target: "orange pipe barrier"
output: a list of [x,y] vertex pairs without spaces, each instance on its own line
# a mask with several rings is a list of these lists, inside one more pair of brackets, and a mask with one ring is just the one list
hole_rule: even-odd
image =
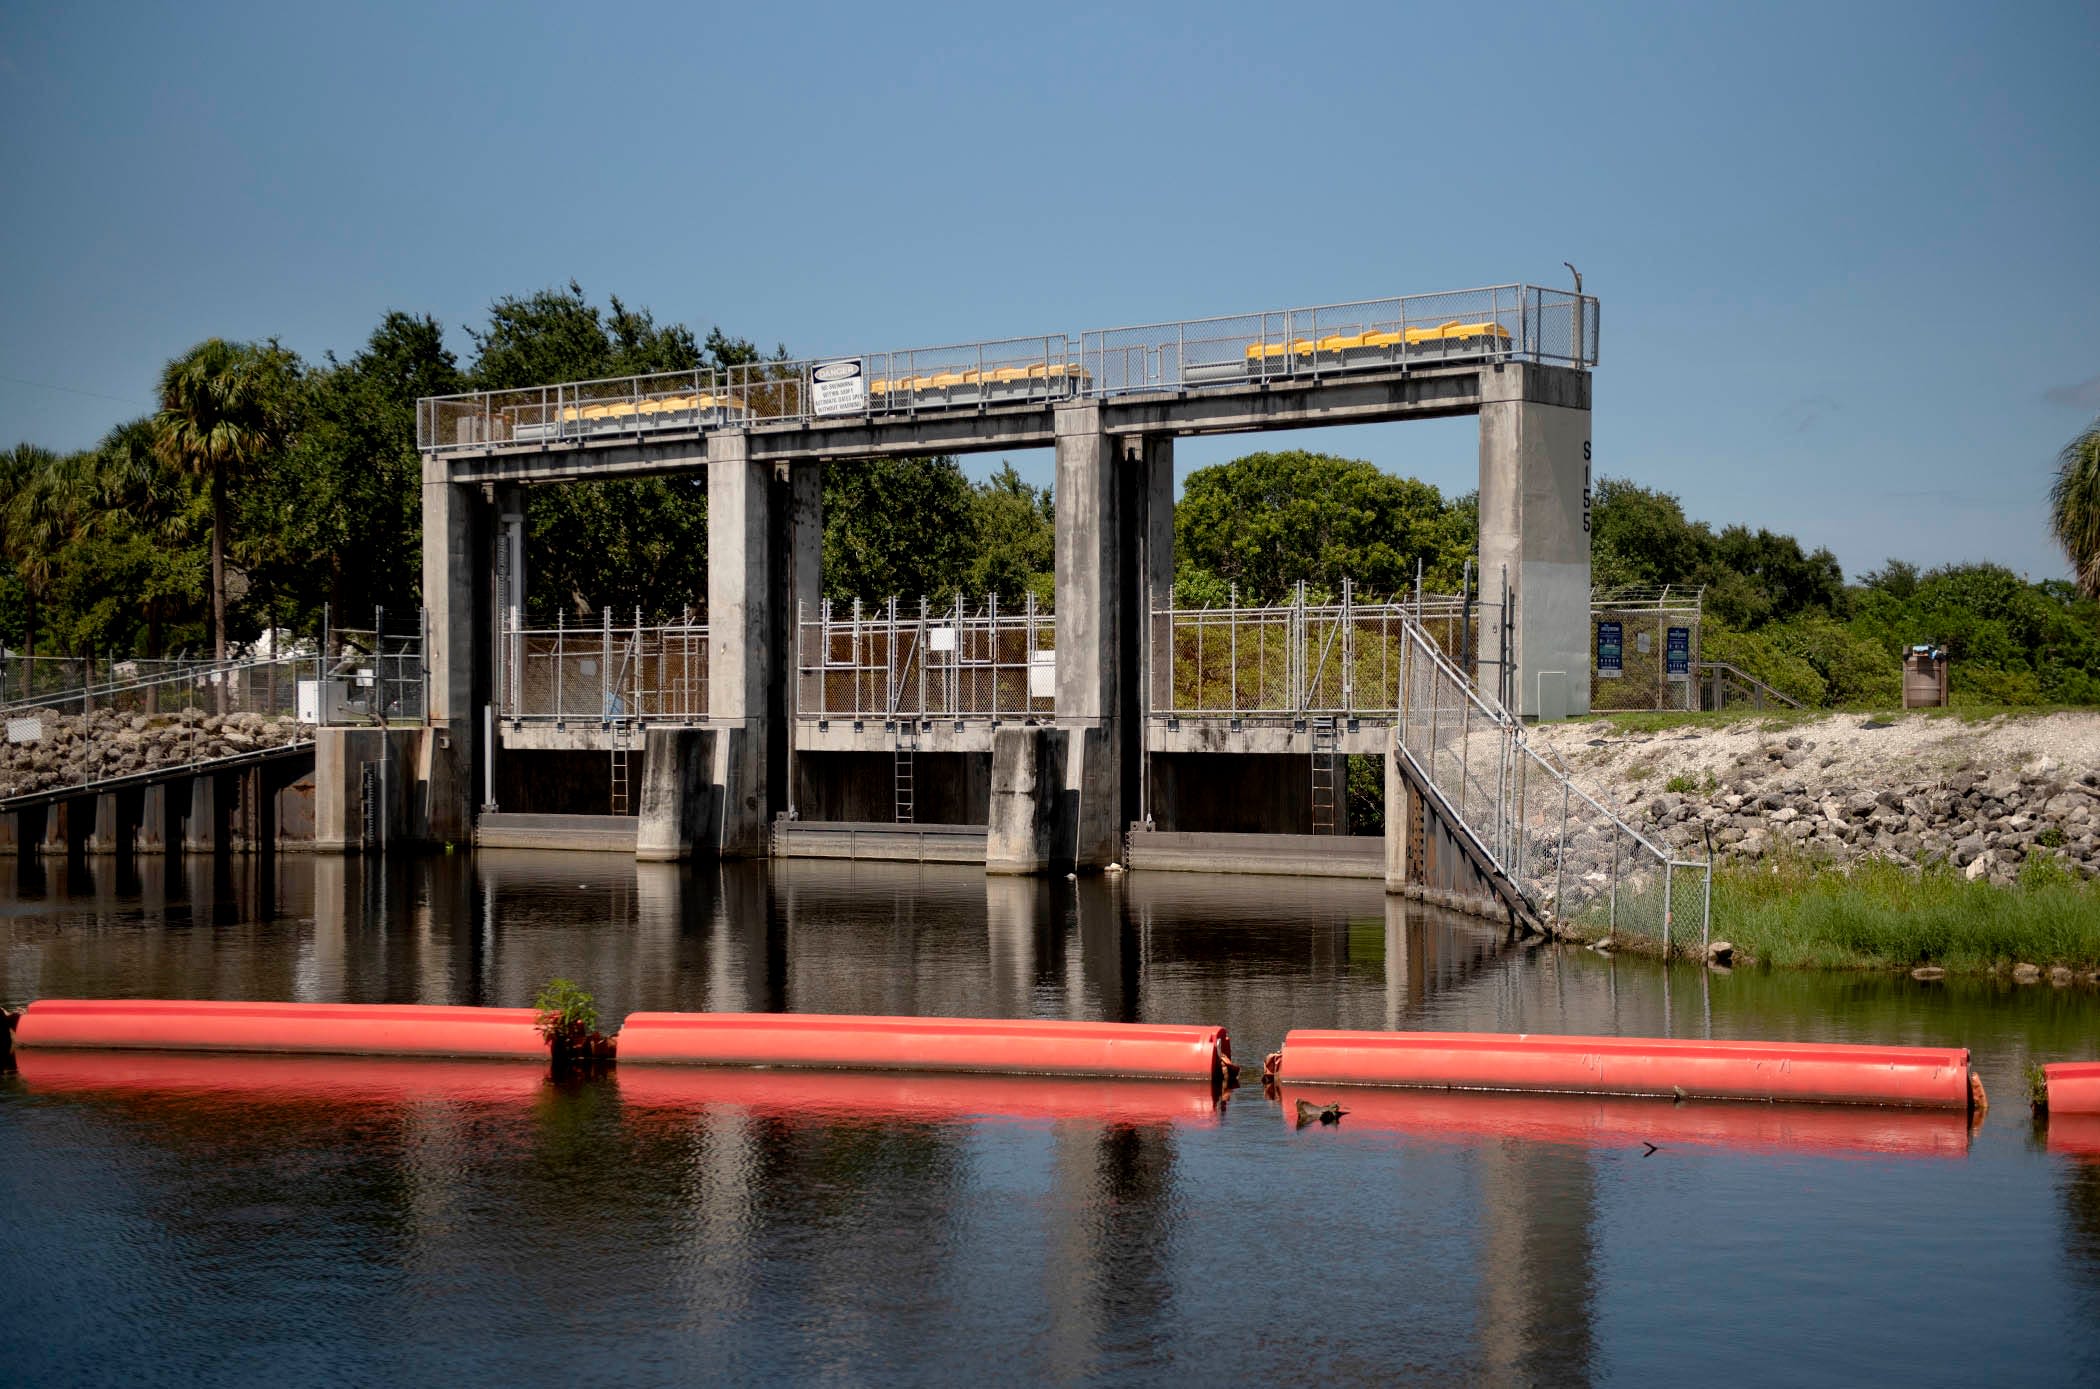
[[1967,1115],[1945,1110],[1839,1108],[1821,1105],[1747,1105],[1731,1103],[1664,1103],[1650,1097],[1477,1093],[1287,1085],[1280,1089],[1284,1122],[1296,1127],[1296,1101],[1342,1105],[1341,1132],[1371,1130],[1431,1141],[1458,1142],[1504,1138],[1581,1147],[1695,1146],[1791,1152],[1920,1157],[1962,1157],[1968,1152],[1971,1128]]
[[2042,1067],[2045,1079],[2046,1108],[2052,1116],[2059,1114],[2100,1114],[2100,1062],[2053,1063]]
[[1664,1096],[1686,1098],[1864,1103],[1959,1109],[1982,1107],[1983,1095],[1965,1049],[1509,1034],[1297,1030],[1289,1033],[1273,1067],[1279,1081],[1305,1083]]
[[797,1120],[890,1120],[949,1122],[989,1118],[1036,1122],[1083,1121],[1101,1125],[1215,1126],[1219,1107],[1210,1085],[1193,1082],[1035,1076],[748,1070],[674,1066],[635,1066],[617,1071],[619,1092],[625,1107],[674,1111],[721,1105]]
[[535,1010],[411,1005],[316,1004],[171,1000],[90,1000],[40,999],[25,1009],[16,1028],[15,1047],[22,1053],[45,1047],[356,1054],[364,1055],[500,1057],[545,1060],[549,1052],[535,1025]]
[[305,1101],[352,1102],[436,1100],[516,1102],[535,1098],[548,1083],[545,1061],[404,1059],[302,1055],[226,1055],[141,1051],[86,1051],[43,1049],[22,1052],[19,1073],[32,1092],[60,1094],[225,1095]]
[[1215,1082],[1230,1063],[1230,1040],[1221,1027],[967,1018],[931,1018],[801,1014],[639,1013],[628,1016],[616,1040],[620,1063],[663,1062],[712,1065],[1201,1079]]

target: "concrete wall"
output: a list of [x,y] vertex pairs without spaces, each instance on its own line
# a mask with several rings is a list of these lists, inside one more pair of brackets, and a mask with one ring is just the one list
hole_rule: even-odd
[[[797,815],[801,821],[891,822],[895,819],[894,752],[866,751],[846,753],[800,753],[795,762]],[[991,788],[992,754],[918,752],[913,755],[914,821],[925,824],[988,825]]]
[[1150,759],[1150,810],[1155,827],[1165,832],[1312,834],[1310,757],[1268,754],[1191,754],[1153,754]]

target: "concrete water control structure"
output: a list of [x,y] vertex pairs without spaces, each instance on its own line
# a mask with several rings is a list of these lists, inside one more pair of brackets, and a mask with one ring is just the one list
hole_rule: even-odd
[[[1514,285],[1105,330],[427,399],[419,404],[433,736],[422,766],[426,822],[435,838],[468,839],[496,746],[566,747],[560,728],[497,727],[497,686],[517,660],[501,634],[522,629],[524,488],[585,480],[705,473],[710,554],[702,695],[689,690],[643,726],[635,853],[644,858],[763,855],[794,794],[797,754],[894,757],[902,744],[984,760],[981,786],[956,798],[982,817],[986,868],[1021,873],[1109,864],[1145,800],[1151,615],[1171,609],[1175,438],[1468,415],[1478,417],[1483,591],[1506,584],[1507,614],[1476,650],[1520,716],[1555,718],[1587,709],[1591,369],[1597,361],[1598,301],[1579,292]],[[1036,448],[1056,451],[1055,605],[1040,677],[1047,710],[1028,700],[1004,718],[820,727],[796,706],[797,626],[820,608],[821,468],[832,461]],[[1255,755],[1255,735],[1218,718],[1217,738],[1195,738],[1198,715],[1176,719],[1177,746]]]

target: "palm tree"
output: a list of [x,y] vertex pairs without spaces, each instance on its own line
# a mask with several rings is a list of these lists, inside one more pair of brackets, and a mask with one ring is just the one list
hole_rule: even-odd
[[2060,452],[2058,473],[2050,493],[2051,528],[2071,563],[2075,583],[2085,596],[2100,600],[2100,418],[2092,424]]
[[275,344],[230,343],[213,337],[166,364],[160,382],[161,409],[155,418],[155,449],[167,465],[209,479],[212,521],[211,592],[215,661],[224,663],[228,655],[225,568],[228,487],[239,474],[280,448],[289,432],[290,388],[296,372],[296,359]]

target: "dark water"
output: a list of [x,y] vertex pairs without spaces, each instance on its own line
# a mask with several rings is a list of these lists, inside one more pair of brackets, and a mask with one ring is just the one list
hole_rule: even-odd
[[2035,1129],[2023,1103],[2027,1062],[2100,1054],[2100,1007],[2090,992],[1682,970],[1505,943],[1478,925],[1388,900],[1372,885],[1158,875],[1080,884],[988,881],[976,871],[843,864],[691,871],[588,856],[491,855],[382,866],[288,861],[266,882],[197,865],[0,880],[0,1000],[77,995],[525,1004],[551,974],[578,978],[611,1020],[641,1008],[987,1014],[1225,1023],[1243,1060],[1273,1048],[1290,1026],[1449,1028],[1900,1041],[1970,1046],[1997,1104],[1979,1131],[1950,1115],[1366,1094],[1338,1129],[1294,1130],[1257,1089],[1218,1105],[1183,1087],[666,1074],[557,1087],[527,1068],[419,1063],[79,1059],[0,1078],[0,1379],[10,1383],[590,1382],[1257,1381],[2096,1383],[2100,1372],[2100,1155],[2100,1135]]

